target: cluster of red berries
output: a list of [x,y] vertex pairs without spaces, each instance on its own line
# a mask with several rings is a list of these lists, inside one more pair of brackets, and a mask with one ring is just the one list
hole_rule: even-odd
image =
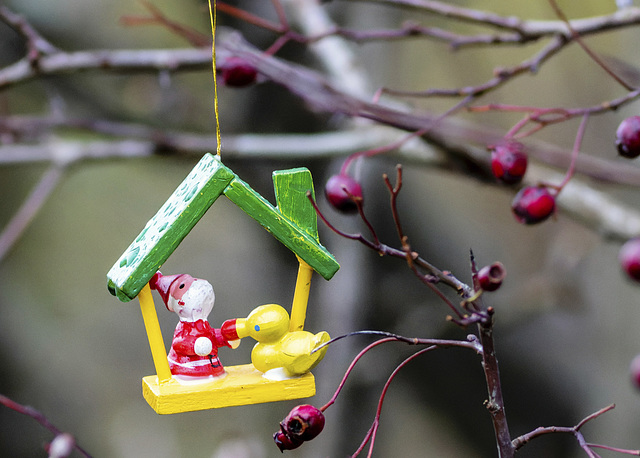
[[[556,212],[556,198],[558,191],[544,185],[523,187],[515,196],[511,205],[515,218],[521,223],[529,225],[543,222]],[[495,177],[503,183],[511,185],[521,182],[527,170],[528,158],[521,143],[511,140],[506,140],[488,148],[491,153],[491,170]],[[325,188],[325,195],[330,204],[337,210],[344,213],[356,213],[363,200],[362,187],[358,181],[344,171],[329,178]],[[640,116],[631,116],[621,122],[616,132],[616,146],[620,155],[629,158],[640,157]],[[640,282],[640,237],[628,241],[620,250],[620,263],[630,278]],[[493,278],[498,270],[494,269],[479,272],[479,279],[484,290],[491,291],[497,287]]]
[[[623,120],[619,125],[616,132],[616,146],[619,154],[623,157],[631,159],[640,156],[640,116],[632,116]],[[622,246],[619,252],[619,261],[622,268],[629,278],[640,283],[640,236],[629,240]],[[640,390],[640,355],[637,355],[631,362],[629,370],[632,384],[636,388]]]
[[[632,116],[623,120],[619,125],[616,132],[616,146],[619,154],[626,158],[635,158],[640,156],[640,116]],[[640,237],[629,239],[622,247],[619,253],[619,261],[623,270],[632,280],[640,282]],[[640,388],[640,359],[636,364],[638,371],[638,382]]]
[[273,437],[276,444],[281,452],[294,449],[300,446],[303,442],[312,440],[323,430],[325,422],[325,418],[321,410],[311,405],[306,404],[294,407],[280,424],[280,430],[275,433]]
[[[555,197],[546,186],[529,186],[523,188],[517,193],[512,202],[512,210],[518,222],[529,225],[539,223],[549,218],[555,211]],[[513,185],[521,182],[527,170],[528,158],[521,143],[512,140],[502,142],[494,146],[489,147],[491,154],[491,169],[494,176],[500,181],[506,184]]]
[[[530,186],[522,189],[514,198],[512,205],[513,213],[518,221],[525,224],[535,224],[543,221],[550,217],[555,211],[555,197],[546,186]],[[491,147],[491,169],[497,179],[507,184],[518,184],[524,176],[527,168],[528,159],[522,144],[514,141],[506,141]],[[362,187],[358,181],[344,171],[330,177],[325,186],[325,196],[332,207],[343,213],[356,213],[358,209],[358,204],[362,205],[363,201]]]

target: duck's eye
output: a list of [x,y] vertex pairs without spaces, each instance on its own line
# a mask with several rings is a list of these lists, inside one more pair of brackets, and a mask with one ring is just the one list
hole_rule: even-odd
[[183,282],[181,285],[180,283],[179,289],[183,289],[185,286],[185,285]]

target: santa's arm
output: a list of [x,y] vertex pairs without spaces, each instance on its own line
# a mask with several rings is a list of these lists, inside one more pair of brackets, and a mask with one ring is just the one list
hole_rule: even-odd
[[236,324],[237,319],[232,319],[224,322],[220,329],[214,329],[215,336],[219,346],[227,346],[233,349],[237,348],[240,345],[242,336],[238,335]]
[[229,319],[224,322],[220,328],[220,332],[222,337],[227,340],[237,340],[242,338],[247,336],[245,335],[239,335],[238,332],[239,330],[237,325],[238,319]]

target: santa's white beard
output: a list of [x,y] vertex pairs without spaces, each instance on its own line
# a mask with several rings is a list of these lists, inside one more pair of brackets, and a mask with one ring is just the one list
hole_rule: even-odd
[[[206,320],[213,308],[215,300],[215,295],[211,284],[205,280],[198,279],[194,281],[179,301],[172,297],[171,299],[173,302],[172,306],[182,321],[188,321],[192,322],[201,319]],[[179,304],[183,301],[184,305]]]

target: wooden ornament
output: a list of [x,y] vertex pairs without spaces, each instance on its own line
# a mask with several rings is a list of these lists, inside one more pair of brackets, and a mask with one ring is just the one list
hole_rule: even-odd
[[[326,353],[326,348],[311,355],[311,350],[330,339],[326,332],[312,334],[303,330],[313,270],[329,280],[339,268],[337,261],[319,242],[316,213],[307,196],[307,192],[314,193],[311,173],[305,168],[277,171],[273,175],[277,207],[272,205],[220,161],[219,157],[207,153],[194,168],[117,261],[107,275],[109,291],[124,303],[138,297],[157,375],[143,377],[143,396],[158,414],[165,414],[308,397],[315,394],[315,381],[310,371]],[[251,336],[259,340],[252,354],[252,364],[226,367],[226,377],[193,385],[178,382],[171,373],[152,295],[148,283],[159,269],[220,195],[224,195],[260,224],[298,257],[299,267],[290,317],[278,325],[277,333],[266,338],[246,324],[260,314],[262,305],[246,318],[234,320],[240,337]],[[280,370],[285,377],[264,377],[265,373]]]

